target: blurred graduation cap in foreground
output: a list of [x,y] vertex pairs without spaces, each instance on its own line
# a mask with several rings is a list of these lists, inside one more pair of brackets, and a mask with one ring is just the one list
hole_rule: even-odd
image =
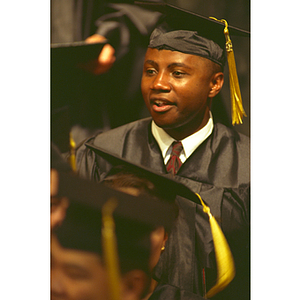
[[[85,143],[86,146],[104,159],[113,167],[123,166],[127,171],[135,174],[140,177],[146,178],[153,183],[157,191],[158,191],[162,198],[169,202],[174,202],[177,195],[183,197],[192,201],[198,204],[200,204],[199,198],[187,187],[183,184],[173,179],[168,175],[159,174],[150,169],[136,163],[130,162],[125,159],[108,152],[100,147],[97,147],[90,143]],[[123,169],[114,169],[112,168],[108,175],[113,175],[114,171],[116,173],[121,171]]]
[[150,1],[135,1],[135,4],[139,5],[162,12],[164,16],[161,21],[151,35],[149,46],[150,48],[163,49],[201,56],[218,64],[223,68],[227,59],[229,72],[232,116],[232,124],[241,124],[243,116],[247,116],[243,108],[235,61],[232,43],[229,34],[238,36],[249,37],[249,32],[235,27],[229,26],[225,19],[218,20],[212,17],[203,16],[186,10],[174,5],[162,2]]
[[[112,198],[117,199],[118,205],[114,213],[117,218],[130,219],[136,222],[147,224],[152,227],[159,226],[169,226],[177,215],[177,207],[174,203],[170,203],[163,201],[153,201],[152,197],[142,196],[143,197],[133,196],[116,190],[109,187],[102,183],[96,183],[83,179],[71,174],[63,173],[59,173],[59,181],[58,196],[64,196],[69,198],[72,204],[73,203],[84,206],[91,210],[100,211],[105,203]],[[165,215],[167,211],[169,215]]]

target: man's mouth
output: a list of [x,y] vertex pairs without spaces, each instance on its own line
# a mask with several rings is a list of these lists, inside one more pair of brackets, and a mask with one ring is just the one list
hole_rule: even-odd
[[165,112],[172,108],[173,105],[175,104],[167,100],[163,99],[152,99],[151,102],[153,111],[158,112]]

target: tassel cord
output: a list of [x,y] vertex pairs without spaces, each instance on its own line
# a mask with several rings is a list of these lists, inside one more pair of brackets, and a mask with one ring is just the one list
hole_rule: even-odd
[[246,114],[243,108],[242,101],[237,72],[232,42],[229,35],[228,24],[226,20],[224,19],[219,20],[213,17],[209,17],[212,19],[222,23],[225,25],[224,29],[224,33],[226,42],[225,46],[226,46],[227,57],[229,73],[230,88],[231,104],[232,121],[232,125],[238,124],[242,124],[242,119]]
[[205,294],[205,298],[210,298],[212,297],[224,289],[233,279],[235,275],[235,269],[234,260],[230,248],[224,235],[219,225],[210,211],[209,207],[205,205],[200,195],[196,193],[203,207],[203,211],[208,215],[212,234],[215,251],[216,262],[217,266],[217,277],[216,284]]

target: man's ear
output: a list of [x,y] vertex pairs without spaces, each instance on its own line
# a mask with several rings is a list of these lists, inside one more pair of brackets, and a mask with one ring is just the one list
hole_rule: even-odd
[[149,278],[144,271],[136,269],[137,270],[132,270],[128,272],[122,276],[122,282],[121,291],[122,299],[127,300],[137,300],[141,299],[144,294],[148,291],[149,285]]
[[223,72],[218,72],[213,75],[211,79],[211,89],[208,97],[211,98],[215,97],[220,91],[222,88],[224,81],[224,76]]

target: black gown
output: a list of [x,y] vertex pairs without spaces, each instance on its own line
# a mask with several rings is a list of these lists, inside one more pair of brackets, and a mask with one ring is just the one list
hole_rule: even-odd
[[[218,123],[214,125],[213,132],[193,153],[182,165],[175,179],[183,183],[194,192],[200,194],[202,198],[209,206],[212,213],[219,222],[232,251],[236,267],[236,276],[226,289],[215,296],[211,299],[250,299],[250,246],[249,242],[250,234],[249,202],[250,198],[250,173],[249,169],[250,157],[250,144],[249,138]],[[178,196],[176,200],[180,209],[179,217],[167,241],[166,250],[162,254],[155,273],[159,282],[158,288],[164,291],[159,299],[169,299],[166,287],[170,286],[170,295],[174,293],[174,287],[185,292],[201,296],[213,286],[217,277],[214,255],[213,244],[207,216],[202,212],[202,206]],[[86,141],[102,148],[129,161],[148,167],[159,173],[167,174],[166,169],[160,149],[151,132],[151,118],[146,118],[120,127],[98,135]],[[97,181],[102,181],[112,166],[83,144],[77,151],[77,164],[79,175]],[[183,293],[176,292],[176,299],[184,299]]]

